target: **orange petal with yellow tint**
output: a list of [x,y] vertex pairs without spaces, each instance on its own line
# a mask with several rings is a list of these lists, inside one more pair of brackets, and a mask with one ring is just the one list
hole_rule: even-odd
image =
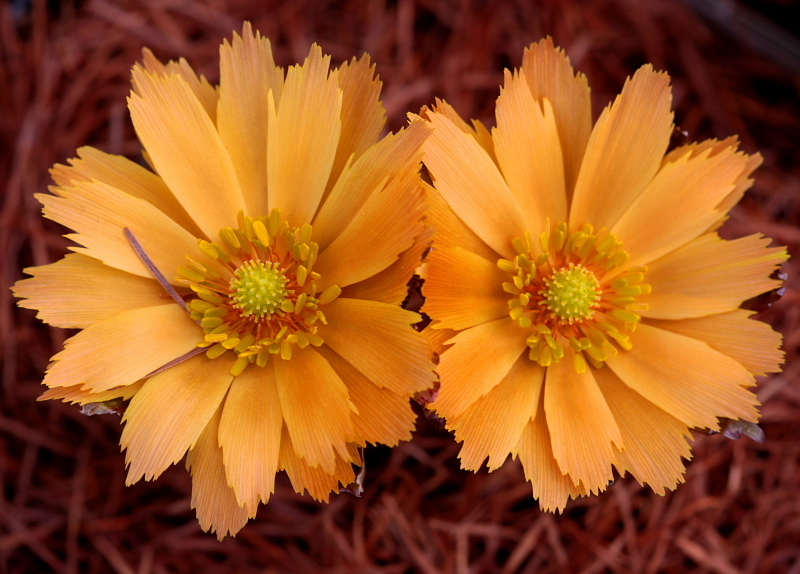
[[[708,150],[696,156],[689,152],[663,165],[654,178],[615,224],[611,231],[632,256],[627,265],[643,265],[677,249],[704,233],[725,215],[719,209],[719,205],[735,188],[738,182],[749,175],[748,169],[753,167],[751,157],[731,147],[715,150]],[[668,221],[669,225],[660,226],[658,233],[653,232],[653,221]]]
[[[400,395],[410,396],[431,386],[434,380],[431,349],[427,340],[410,326],[420,320],[419,315],[385,303],[340,297],[331,303],[320,308],[327,315],[328,325],[319,325],[319,334],[330,348],[377,385],[388,389]],[[403,351],[386,353],[390,348]]]
[[780,333],[776,332],[768,324],[749,318],[754,312],[741,309],[732,312],[691,319],[673,321],[663,320],[647,320],[647,324],[705,342],[711,347],[741,363],[747,370],[757,376],[780,371],[780,366],[784,360],[784,352],[780,349],[782,337]]
[[426,193],[426,201],[428,208],[426,215],[430,226],[435,230],[435,242],[437,246],[458,247],[474,253],[489,261],[496,261],[500,256],[496,251],[492,249],[471,230],[452,210],[438,190],[423,181],[422,186]]
[[705,342],[641,323],[631,337],[633,348],[608,359],[607,364],[626,385],[660,408],[690,427],[718,429],[718,416],[753,421],[758,420],[757,397],[745,388],[754,384],[753,376],[737,361],[711,348]]
[[564,167],[564,174],[567,197],[571,197],[592,128],[592,120],[590,91],[586,77],[580,73],[575,73],[568,58],[562,49],[555,48],[551,38],[545,38],[526,49],[523,54],[522,71],[535,101],[542,103],[546,99],[551,103],[558,132]]
[[[492,159],[497,164],[494,148],[494,144],[491,133],[480,120],[472,119],[471,125],[466,122],[450,104],[440,98],[436,98],[432,110],[444,116],[463,132],[468,135],[474,138]],[[428,118],[430,112],[424,108],[421,114],[424,118]],[[412,113],[408,117],[415,117]]]
[[[152,74],[166,76],[174,74],[180,76],[188,85],[194,95],[201,104],[212,122],[216,121],[218,94],[217,88],[211,85],[203,75],[198,76],[188,63],[186,59],[182,57],[177,61],[172,60],[165,65],[157,59],[147,47],[142,49],[143,54],[142,63],[145,69]],[[134,92],[141,94],[141,89],[139,85],[139,76],[133,75],[133,88]]]
[[527,348],[525,342],[529,332],[521,328],[508,316],[488,323],[482,324],[460,332],[448,343],[454,345],[441,355],[438,371],[441,381],[441,387],[436,400],[430,406],[442,416],[448,418],[459,415],[481,398],[487,394],[504,379],[518,359]]
[[656,406],[626,385],[608,368],[593,370],[595,379],[612,412],[621,432],[624,448],[617,449],[615,465],[622,475],[627,470],[641,483],[647,483],[657,493],[663,495],[666,489],[671,489],[682,482],[685,469],[684,459],[688,460],[692,457],[688,441],[692,436],[688,427]]
[[333,285],[344,287],[374,276],[397,261],[401,253],[411,247],[415,237],[425,228],[422,219],[425,212],[422,189],[419,184],[419,177],[416,171],[407,171],[388,181],[384,187],[376,189],[338,237],[320,254],[313,270],[322,276],[318,283],[321,290]]
[[96,393],[82,389],[80,384],[66,387],[56,387],[47,390],[36,399],[40,401],[49,400],[61,400],[65,402],[76,403],[82,405],[89,403],[99,403],[109,401],[116,399],[128,400],[134,396],[141,388],[146,380],[140,380],[129,385],[98,393]]
[[131,401],[122,419],[126,423],[120,439],[120,446],[126,450],[126,463],[129,467],[126,484],[133,484],[143,477],[147,480],[157,478],[166,468],[180,460],[189,448],[193,448],[216,412],[229,388],[232,377],[229,373],[233,361],[226,356],[211,361],[201,354],[168,369],[150,378]]
[[789,256],[784,248],[767,248],[771,240],[760,235],[753,235],[727,242],[713,233],[704,235],[667,255],[649,264],[645,280],[654,287],[651,294],[638,296],[637,301],[647,305],[649,309],[639,312],[644,317],[658,319],[686,319],[733,311],[745,300],[780,286],[780,281],[770,278],[770,274]]
[[[538,103],[532,95],[524,76],[506,71],[505,84],[498,99],[496,108],[497,126],[493,131],[493,139],[498,162],[508,186],[515,196],[526,224],[525,231],[530,231],[537,239],[544,231],[549,217],[552,222],[567,221],[567,198],[565,189],[564,164],[553,109],[548,99]],[[535,249],[539,249],[537,242]]]
[[422,333],[430,343],[435,353],[440,354],[453,345],[450,342],[458,332],[452,329],[439,328],[437,321],[433,320],[422,332]]
[[380,100],[380,94],[382,83],[375,75],[375,64],[371,62],[370,56],[365,54],[361,57],[344,63],[339,67],[338,80],[342,91],[341,126],[341,133],[331,173],[330,185],[337,180],[345,165],[353,158],[357,160],[371,145],[378,141],[386,121],[386,113]]
[[570,498],[575,498],[586,494],[586,490],[579,485],[575,485],[569,477],[562,473],[554,457],[551,445],[551,437],[545,417],[542,397],[535,415],[528,423],[522,433],[517,449],[519,459],[523,467],[526,479],[532,483],[533,495],[538,501],[541,509],[547,511],[562,511]]
[[652,65],[644,65],[629,79],[614,103],[605,109],[596,123],[588,142],[575,187],[569,221],[571,229],[576,230],[587,223],[599,228],[612,227],[653,178],[658,170],[667,148],[673,128],[672,99],[668,75],[653,71]]
[[522,354],[506,376],[490,391],[460,415],[449,417],[448,428],[454,431],[456,440],[463,443],[459,456],[462,468],[477,471],[488,456],[488,469],[492,471],[500,467],[505,461],[509,454],[516,454],[521,435],[536,411],[544,378],[545,370]]
[[92,147],[85,146],[77,150],[79,158],[69,159],[70,166],[57,164],[51,170],[52,177],[59,186],[68,187],[75,181],[89,182],[95,180],[122,191],[134,197],[145,200],[194,235],[200,235],[200,230],[171,191],[160,177],[145,168],[122,156],[108,154]]
[[514,258],[511,242],[515,237],[523,235],[527,228],[527,221],[515,196],[509,188],[495,163],[474,138],[460,130],[453,122],[441,114],[431,113],[427,115],[434,129],[425,146],[425,162],[436,188],[458,217],[479,237],[493,249],[507,258]]
[[202,330],[178,305],[159,305],[124,311],[91,325],[67,340],[64,349],[55,355],[43,381],[48,387],[61,387],[81,384],[83,389],[97,393],[132,384],[152,372],[195,348],[202,335]]
[[20,307],[40,310],[36,317],[54,326],[65,328],[86,328],[94,323],[107,319],[116,314],[132,309],[173,303],[172,299],[166,299],[164,289],[153,280],[127,273],[107,266],[97,260],[81,254],[67,254],[64,258],[52,264],[24,269],[34,277],[18,281],[12,289],[15,296],[23,299],[18,303]]
[[544,393],[544,408],[554,456],[562,473],[568,474],[574,483],[582,483],[589,492],[601,492],[613,480],[612,465],[614,458],[614,447],[623,448],[622,436],[616,421],[606,401],[593,376],[594,369],[588,369],[582,373],[577,373],[573,366],[574,351],[567,347],[563,360],[547,368]]
[[234,34],[231,44],[225,40],[220,48],[220,81],[217,124],[219,135],[234,165],[246,206],[245,214],[256,217],[268,215],[267,182],[268,93],[272,92],[278,102],[283,82],[283,70],[275,65],[269,40],[254,32],[249,22],[245,22],[242,35]]
[[256,514],[254,509],[250,514],[246,508],[239,506],[234,491],[228,484],[223,461],[223,453],[217,442],[218,431],[221,411],[221,407],[216,412],[198,438],[196,443],[188,452],[186,464],[192,476],[191,508],[196,510],[198,520],[203,530],[215,532],[219,541],[227,535],[234,536],[246,523],[248,519]]
[[430,247],[434,232],[431,228],[426,228],[415,237],[412,246],[401,254],[397,260],[384,270],[365,280],[346,287],[342,290],[342,297],[360,299],[364,299],[388,303],[400,306],[408,296],[408,283],[421,266],[423,253]]
[[273,369],[269,365],[264,368],[252,366],[234,378],[225,400],[219,425],[218,442],[222,450],[226,477],[236,496],[237,504],[243,504],[253,516],[259,501],[267,502],[273,492],[280,448],[280,436],[283,420]]
[[350,400],[347,388],[328,362],[312,347],[302,349],[294,347],[291,360],[273,359],[275,379],[281,409],[295,452],[311,466],[319,466],[328,473],[334,470],[336,452],[344,456],[346,445],[353,435],[351,415],[355,410]]
[[330,177],[340,135],[342,98],[336,71],[329,72],[330,56],[324,56],[319,46],[314,45],[302,66],[291,66],[288,70],[279,103],[272,97],[268,99],[270,105],[268,125],[267,171],[270,209],[280,209],[291,226],[298,226],[310,222],[316,212]]
[[427,299],[422,311],[439,321],[440,328],[464,329],[492,321],[508,315],[508,300],[511,296],[502,289],[502,283],[507,280],[508,274],[501,272],[494,262],[489,262],[481,257],[461,248],[434,247],[428,257],[428,271],[423,289]]
[[47,217],[75,231],[67,237],[83,246],[72,249],[102,261],[106,265],[144,277],[153,278],[136,253],[124,233],[125,227],[131,230],[151,260],[170,282],[175,283],[174,276],[179,266],[186,264],[186,254],[197,252],[197,239],[174,221],[147,202],[97,181],[88,182],[76,181],[69,187],[51,188],[56,195],[36,194],[37,199],[44,205],[43,213]]
[[331,493],[338,492],[341,486],[345,486],[355,481],[355,475],[351,463],[337,456],[333,472],[330,473],[319,467],[310,466],[307,461],[298,455],[294,449],[288,430],[284,426],[282,436],[279,467],[285,470],[295,491],[302,494],[306,490],[315,500],[327,502]]
[[351,414],[355,436],[360,446],[364,446],[364,441],[376,444],[380,443],[392,446],[397,445],[400,440],[410,440],[417,416],[409,406],[409,397],[397,394],[386,388],[378,387],[349,363],[325,346],[321,346],[319,352],[335,370],[347,387],[351,400],[358,411]]
[[422,155],[421,147],[431,131],[427,123],[419,120],[410,123],[406,128],[395,134],[388,135],[367,149],[356,159],[345,166],[313,221],[314,231],[314,239],[323,251],[337,238],[359,212],[373,193],[380,193],[389,179],[398,177],[403,174],[418,173]]
[[[663,163],[665,165],[674,161],[678,158],[688,154],[693,158],[708,151],[712,156],[728,148],[738,148],[739,144],[738,137],[733,136],[722,140],[712,139],[689,143],[674,149],[665,156]],[[732,190],[717,207],[717,211],[726,215],[739,201],[747,189],[752,185],[753,181],[749,176],[755,169],[761,165],[763,157],[757,153],[747,157],[747,161],[740,177],[736,181]]]
[[209,240],[216,240],[219,230],[227,226],[235,226],[238,211],[244,206],[244,200],[234,166],[216,127],[189,85],[182,77],[173,75],[162,76],[150,74],[136,65],[132,71],[140,93],[132,93],[128,101],[134,127],[156,170]]

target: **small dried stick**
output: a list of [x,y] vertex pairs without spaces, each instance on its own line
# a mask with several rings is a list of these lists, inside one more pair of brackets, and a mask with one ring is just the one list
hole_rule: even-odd
[[123,230],[126,237],[137,255],[153,276],[174,300],[188,313],[189,311],[186,303],[170,284],[149,257],[142,246],[133,233],[129,228],[124,228]]

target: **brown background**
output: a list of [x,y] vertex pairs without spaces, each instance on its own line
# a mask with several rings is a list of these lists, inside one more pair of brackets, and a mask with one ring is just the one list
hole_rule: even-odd
[[[677,124],[694,139],[740,134],[746,151],[762,150],[765,160],[754,185],[723,231],[729,238],[762,231],[797,254],[800,243],[800,116],[797,41],[773,26],[798,20],[797,3],[785,0],[749,4],[772,21],[742,12],[746,3],[703,0],[550,0],[546,1],[376,0],[259,2],[242,0],[165,0],[3,1],[0,5],[0,226],[2,394],[0,405],[0,573],[338,572],[425,573],[533,572],[630,573],[800,573],[800,395],[797,350],[800,343],[797,263],[787,263],[788,291],[761,316],[786,335],[787,371],[760,384],[766,443],[699,435],[685,485],[663,498],[624,478],[602,495],[571,503],[562,516],[540,513],[516,461],[491,474],[460,472],[453,438],[421,419],[414,441],[394,450],[370,448],[364,497],[340,494],[327,506],[293,493],[282,475],[274,498],[237,537],[221,543],[201,532],[189,507],[189,479],[180,464],[155,481],[124,488],[124,462],[117,446],[120,428],[117,415],[84,417],[75,406],[35,402],[49,357],[60,349],[67,332],[42,325],[30,311],[16,309],[6,287],[21,277],[20,267],[58,260],[68,245],[58,226],[41,218],[34,194],[49,185],[48,168],[86,144],[138,159],[140,151],[125,110],[130,68],[145,45],[163,59],[185,56],[200,71],[216,82],[218,45],[247,19],[272,41],[279,65],[302,60],[314,40],[338,63],[366,51],[378,62],[391,129],[403,125],[405,112],[444,96],[464,115],[490,122],[504,67],[520,65],[523,46],[550,34],[589,77],[597,112],[617,93],[626,77],[647,60],[673,75]],[[734,9],[716,13],[717,23],[703,19],[695,9],[714,4]]]

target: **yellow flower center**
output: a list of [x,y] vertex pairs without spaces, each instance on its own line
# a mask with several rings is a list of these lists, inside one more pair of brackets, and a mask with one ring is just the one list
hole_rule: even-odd
[[567,267],[555,271],[552,276],[544,281],[547,288],[541,290],[539,294],[544,296],[548,309],[562,320],[572,323],[578,320],[591,319],[594,313],[593,307],[600,301],[602,293],[599,282],[593,273],[583,266],[570,263]]
[[500,259],[497,264],[499,269],[510,274],[510,281],[503,283],[503,289],[513,297],[508,302],[510,317],[530,333],[527,339],[530,359],[545,367],[560,361],[565,355],[566,344],[574,350],[574,366],[577,372],[585,372],[588,363],[599,369],[608,358],[631,348],[630,336],[640,319],[638,312],[647,309],[647,305],[636,301],[637,296],[651,292],[651,286],[644,282],[646,267],[625,267],[629,257],[618,240],[605,230],[595,232],[592,226],[584,225],[579,231],[569,234],[567,223],[560,223],[554,231],[548,230],[535,242],[529,232],[524,238],[516,238],[512,243],[517,254],[513,260]]
[[213,243],[199,238],[198,247],[212,262],[203,263],[188,257],[189,264],[178,269],[178,281],[189,287],[195,296],[187,304],[191,317],[199,323],[205,334],[198,347],[207,347],[206,355],[211,360],[231,351],[238,356],[231,370],[232,375],[239,375],[249,364],[266,367],[272,354],[287,360],[291,358],[293,347],[319,346],[324,343],[318,332],[317,323],[328,324],[320,308],[338,297],[342,290],[334,284],[320,293],[318,286],[321,276],[312,270],[318,254],[318,244],[311,241],[312,227],[307,224],[300,227],[290,227],[279,210],[274,210],[269,217],[254,218],[240,214],[237,228],[223,228],[219,233],[220,241]]
[[232,306],[240,309],[242,316],[248,317],[252,315],[259,317],[269,316],[276,313],[289,294],[286,288],[288,280],[274,263],[250,260],[246,262],[234,272],[234,278],[230,283]]

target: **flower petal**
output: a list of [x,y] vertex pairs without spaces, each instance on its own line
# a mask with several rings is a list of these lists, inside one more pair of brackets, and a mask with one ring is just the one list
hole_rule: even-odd
[[488,457],[488,468],[490,472],[502,466],[509,454],[517,455],[517,448],[522,434],[530,420],[535,415],[544,378],[545,370],[522,354],[506,376],[490,391],[461,414],[448,419],[448,428],[454,431],[456,440],[463,443],[459,456],[462,468],[477,471]]
[[[491,133],[480,120],[472,119],[471,125],[466,122],[450,104],[443,100],[436,98],[433,108],[434,112],[441,114],[447,118],[463,132],[474,138],[492,159],[493,162],[497,163],[494,148],[494,144]],[[423,114],[427,117],[427,113]]]
[[340,136],[342,99],[336,71],[329,74],[330,56],[323,56],[319,46],[314,45],[303,65],[289,68],[279,102],[270,97],[270,113],[268,127],[267,169],[270,210],[279,208],[290,225],[299,226],[312,220],[328,183]]
[[54,180],[60,187],[70,187],[74,181],[98,181],[120,190],[134,197],[145,200],[194,235],[199,236],[200,231],[178,200],[160,177],[143,167],[122,156],[109,154],[95,148],[86,146],[77,150],[79,158],[69,160],[70,166],[57,164],[50,172]]
[[336,181],[347,163],[353,158],[357,159],[373,144],[378,141],[386,121],[386,113],[380,100],[380,94],[382,83],[375,75],[375,64],[371,62],[370,56],[365,54],[360,58],[345,62],[340,66],[338,74],[339,85],[342,91],[342,101],[341,116],[342,120],[341,133],[331,173],[330,185]]
[[[748,177],[753,166],[750,156],[738,151],[733,146],[721,149],[710,149],[698,155],[693,155],[691,150],[663,165],[654,178],[610,230],[631,254],[630,266],[646,264],[682,246],[704,233],[726,214],[718,209],[720,204],[736,187],[739,182]],[[669,225],[662,225],[654,233],[653,222],[668,221]]]
[[132,71],[138,90],[130,95],[128,102],[134,127],[155,169],[208,238],[216,240],[220,228],[236,225],[238,211],[244,207],[244,201],[233,163],[215,126],[189,85],[182,77],[175,75],[160,76],[149,73],[136,65]]
[[133,484],[143,477],[147,480],[155,479],[168,467],[182,458],[188,449],[193,448],[220,406],[233,378],[229,373],[233,361],[225,356],[212,361],[202,355],[185,361],[150,378],[132,399],[122,419],[126,423],[120,439],[120,446],[126,450],[126,463],[129,467],[126,484]]
[[283,421],[273,368],[269,365],[264,368],[252,366],[234,378],[224,404],[219,424],[218,443],[222,450],[227,481],[235,492],[237,503],[245,506],[251,515],[255,515],[259,500],[266,503],[274,490],[275,476],[278,470],[278,462]]
[[111,267],[149,278],[153,277],[137,255],[123,232],[124,228],[130,228],[156,266],[172,282],[178,267],[186,263],[185,255],[197,253],[197,239],[146,201],[134,197],[99,181],[85,182],[75,181],[71,187],[55,187],[51,190],[58,195],[36,194],[37,199],[44,205],[43,212],[45,216],[77,232],[66,236],[85,247],[72,249],[101,261]]
[[755,384],[752,375],[739,363],[698,340],[641,323],[631,337],[633,348],[608,359],[606,363],[625,384],[661,409],[690,427],[718,429],[718,417],[739,418],[753,421],[758,419],[756,396],[745,388]]
[[423,216],[425,212],[424,192],[419,183],[419,174],[415,171],[406,171],[375,190],[337,238],[320,254],[314,270],[322,276],[318,282],[322,290],[333,284],[344,287],[371,277],[384,270],[398,260],[400,254],[412,246],[415,237],[424,229]]
[[129,400],[140,390],[146,380],[143,379],[129,385],[98,393],[82,389],[80,385],[76,385],[64,387],[57,387],[48,389],[36,399],[40,401],[49,400],[60,400],[70,403],[84,405],[88,403],[99,403],[109,401],[116,399]]
[[782,336],[765,323],[750,318],[752,311],[737,309],[736,311],[692,319],[674,321],[664,320],[647,320],[647,324],[705,342],[712,348],[732,358],[743,365],[747,370],[757,376],[780,371],[780,366],[784,360],[784,353],[780,348]]
[[422,155],[421,147],[430,132],[429,126],[424,121],[416,121],[396,134],[390,134],[366,150],[355,161],[344,166],[333,188],[321,207],[313,222],[314,230],[314,239],[323,251],[336,239],[359,212],[372,194],[380,191],[388,180],[410,172],[416,174],[419,170]]
[[281,409],[295,452],[311,466],[320,466],[329,473],[335,469],[335,453],[345,456],[346,444],[353,436],[351,414],[355,409],[350,400],[347,388],[328,362],[311,347],[293,349],[291,360],[273,359],[275,378]]
[[545,38],[526,49],[523,54],[522,71],[535,100],[540,103],[547,99],[552,106],[559,137],[563,160],[565,184],[567,196],[571,197],[592,128],[590,89],[585,74],[575,73],[568,58],[562,49],[555,48],[551,38]]
[[[320,325],[319,333],[327,346],[352,365],[375,384],[401,395],[409,396],[430,387],[434,380],[431,348],[427,340],[410,326],[420,320],[419,315],[385,303],[340,297],[322,308],[327,317],[328,325]],[[399,352],[386,353],[388,349],[403,350]]]
[[615,465],[622,475],[628,470],[641,483],[647,483],[657,493],[663,495],[666,489],[671,489],[683,481],[685,465],[682,459],[690,460],[691,452],[687,439],[691,441],[692,435],[688,427],[659,408],[623,383],[609,368],[593,370],[595,379],[613,414],[621,433],[624,449],[617,449]]
[[247,522],[249,513],[251,518],[256,512],[248,513],[247,509],[238,505],[234,491],[228,484],[224,466],[222,450],[217,443],[217,438],[221,409],[217,409],[215,414],[208,423],[195,444],[188,452],[186,464],[192,475],[191,508],[196,509],[197,517],[202,530],[216,532],[218,540],[222,540],[226,535],[234,536]]
[[548,99],[537,103],[532,94],[524,77],[506,70],[505,85],[496,102],[497,127],[493,131],[493,138],[499,166],[522,211],[526,226],[525,231],[530,231],[535,238],[539,237],[546,228],[548,217],[554,222],[567,221],[567,198],[565,189],[564,166],[559,138],[552,107]]
[[39,319],[57,327],[68,328],[85,328],[96,322],[104,320],[118,313],[132,309],[172,303],[171,299],[165,297],[164,290],[153,280],[137,276],[106,266],[99,261],[81,254],[67,254],[64,258],[52,264],[24,269],[33,277],[19,281],[12,289],[16,297],[24,298],[18,305],[24,308],[37,309]]
[[434,244],[438,246],[442,246],[462,248],[475,254],[489,261],[495,261],[501,256],[492,249],[471,230],[452,210],[437,189],[424,182],[423,187],[426,193],[426,201],[428,208],[426,215],[430,226],[435,229]]
[[654,71],[651,65],[644,65],[628,80],[614,103],[601,114],[591,134],[576,183],[570,215],[570,227],[575,230],[588,223],[598,228],[611,228],[656,174],[667,149],[673,128],[671,106],[671,93],[668,75]]
[[43,381],[48,387],[61,387],[79,384],[85,389],[97,393],[133,383],[175,359],[194,349],[202,336],[202,330],[178,305],[159,305],[124,311],[91,325],[66,341],[64,350],[55,355]]
[[452,346],[450,342],[458,332],[451,329],[438,328],[438,321],[433,320],[426,328],[422,330],[422,333],[430,343],[435,353],[441,355],[444,351]]
[[605,489],[613,478],[612,465],[615,459],[614,446],[622,450],[623,444],[620,430],[606,401],[593,376],[593,370],[589,369],[582,373],[575,372],[573,365],[574,352],[568,348],[562,361],[548,367],[545,381],[544,406],[554,456],[561,471],[569,475],[574,483],[581,482],[589,492],[599,492]]
[[511,296],[502,290],[502,283],[508,276],[497,268],[496,264],[461,248],[434,247],[428,257],[428,270],[423,290],[427,299],[422,311],[438,321],[441,328],[463,329],[492,321],[508,315],[509,308],[507,302]]
[[280,454],[280,468],[285,470],[295,491],[302,494],[306,490],[316,500],[327,502],[332,492],[339,492],[340,485],[345,486],[355,481],[355,474],[351,464],[337,455],[333,472],[329,473],[320,467],[310,466],[307,461],[297,454],[292,444],[288,430],[284,427],[282,433],[282,438]]
[[517,360],[527,348],[525,343],[528,333],[508,317],[500,319],[461,331],[450,342],[453,346],[441,354],[438,372],[441,380],[441,387],[437,398],[430,406],[442,416],[448,418],[459,415],[490,391],[505,378]]
[[[663,165],[670,163],[687,154],[691,159],[707,152],[712,156],[729,148],[738,148],[740,142],[735,135],[722,140],[710,139],[691,143],[680,146],[669,152],[664,159]],[[747,157],[747,161],[740,178],[736,181],[733,189],[717,207],[717,211],[726,215],[739,201],[746,190],[752,185],[753,181],[749,176],[753,171],[761,165],[763,157],[757,153]]]
[[434,233],[433,229],[426,228],[414,238],[412,246],[400,254],[397,260],[382,271],[360,282],[345,287],[342,291],[342,296],[348,298],[363,299],[384,302],[400,306],[409,295],[408,283],[417,272],[422,264],[423,254],[430,246]]
[[785,248],[766,248],[771,240],[760,235],[753,235],[727,242],[713,233],[704,235],[661,258],[648,264],[646,281],[653,286],[653,293],[639,297],[636,301],[648,305],[648,309],[640,312],[643,317],[662,319],[679,319],[692,318],[732,311],[747,299],[780,286],[780,281],[770,278],[770,274],[788,257]]
[[554,457],[551,445],[551,437],[546,420],[542,398],[539,403],[537,412],[524,429],[517,447],[519,458],[524,470],[526,479],[532,483],[533,495],[538,500],[540,509],[547,511],[562,511],[570,498],[576,498],[587,493],[584,487],[574,484],[568,475],[563,474],[559,468]]
[[[201,104],[212,122],[216,122],[218,95],[217,89],[209,83],[205,76],[196,74],[185,58],[181,57],[178,61],[171,60],[165,65],[157,59],[148,48],[144,48],[142,63],[146,71],[159,76],[178,75],[189,85],[194,95]],[[138,76],[134,75],[133,80],[133,90],[141,94]]]
[[245,22],[241,37],[235,33],[231,44],[225,41],[220,49],[220,83],[217,125],[221,140],[228,152],[235,168],[247,208],[247,214],[256,217],[268,215],[267,183],[268,94],[271,90],[277,102],[283,83],[283,70],[275,65],[269,40],[253,32],[250,22]]
[[441,114],[431,112],[428,117],[435,129],[425,144],[425,162],[437,189],[458,217],[494,250],[507,258],[513,258],[514,253],[510,243],[514,238],[523,235],[527,228],[527,224],[518,201],[506,183],[492,159],[474,138],[460,130],[454,123]]
[[409,396],[397,394],[386,388],[381,388],[376,385],[345,360],[325,346],[321,346],[318,351],[334,369],[347,387],[350,399],[358,411],[351,414],[354,430],[355,442],[360,446],[365,446],[365,442],[395,446],[402,440],[410,440],[416,421],[416,415],[410,407]]

